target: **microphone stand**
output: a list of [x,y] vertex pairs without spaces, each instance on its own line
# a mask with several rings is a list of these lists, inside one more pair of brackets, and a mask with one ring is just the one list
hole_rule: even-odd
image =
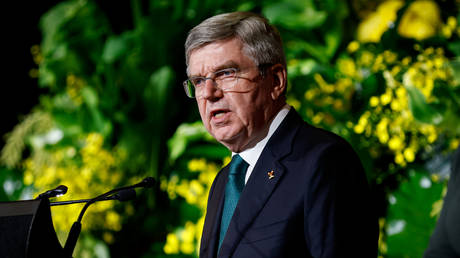
[[88,207],[95,202],[103,200],[109,196],[115,193],[126,190],[131,189],[142,187],[153,187],[155,183],[155,179],[151,177],[147,177],[139,183],[131,186],[127,186],[114,189],[107,192],[87,201],[85,205],[81,211],[77,220],[73,224],[70,231],[67,239],[64,246],[64,253],[65,257],[72,257],[73,251],[76,245],[79,235],[81,231],[81,221],[84,214]]
[[[121,202],[134,199],[136,197],[136,193],[134,189],[130,188],[131,189],[121,190],[120,192],[113,195],[97,201],[119,200]],[[93,199],[81,199],[79,200],[60,201],[56,202],[50,202],[50,206],[56,206],[72,204],[81,203],[86,203],[92,200]]]

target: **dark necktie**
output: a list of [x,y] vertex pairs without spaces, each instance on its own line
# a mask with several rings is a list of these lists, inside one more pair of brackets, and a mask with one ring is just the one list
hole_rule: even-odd
[[228,228],[231,219],[238,202],[241,193],[245,184],[245,177],[247,169],[249,164],[244,161],[237,153],[233,157],[229,165],[229,170],[228,181],[226,185],[225,191],[225,195],[224,206],[221,221],[219,241],[219,250],[222,243]]

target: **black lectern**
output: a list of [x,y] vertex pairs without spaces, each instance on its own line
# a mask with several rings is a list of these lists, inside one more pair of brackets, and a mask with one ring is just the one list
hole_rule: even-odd
[[52,222],[50,210],[50,204],[48,198],[43,199],[8,202],[0,202],[0,257],[5,258],[21,258],[44,257],[63,257],[63,249],[57,238]]

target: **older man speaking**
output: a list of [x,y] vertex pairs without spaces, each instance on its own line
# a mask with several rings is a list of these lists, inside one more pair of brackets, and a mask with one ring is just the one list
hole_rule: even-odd
[[187,96],[196,99],[203,124],[213,137],[232,151],[232,161],[217,174],[210,191],[199,257],[377,257],[378,226],[371,201],[366,176],[359,159],[348,143],[337,135],[314,127],[304,122],[294,109],[286,104],[287,70],[281,39],[277,30],[263,16],[245,12],[235,12],[214,16],[204,21],[189,32],[185,45],[188,79],[183,83]]

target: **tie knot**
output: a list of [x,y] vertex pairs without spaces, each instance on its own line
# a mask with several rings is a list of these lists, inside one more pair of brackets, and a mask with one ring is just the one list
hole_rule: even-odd
[[246,174],[247,167],[250,165],[239,155],[237,154],[233,156],[231,161],[229,165],[229,173],[232,175],[234,175],[242,173]]

